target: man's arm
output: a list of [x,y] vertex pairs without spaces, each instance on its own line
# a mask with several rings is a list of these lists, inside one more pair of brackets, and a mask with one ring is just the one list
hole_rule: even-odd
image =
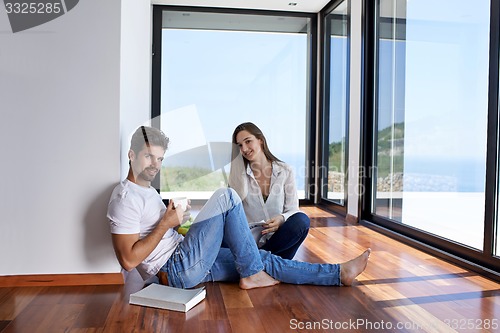
[[118,260],[120,264],[125,270],[130,271],[139,265],[157,246],[165,233],[171,228],[178,226],[183,221],[183,211],[181,208],[175,209],[171,200],[164,215],[156,227],[145,237],[141,239],[139,238],[139,234],[112,234],[112,240],[114,249]]

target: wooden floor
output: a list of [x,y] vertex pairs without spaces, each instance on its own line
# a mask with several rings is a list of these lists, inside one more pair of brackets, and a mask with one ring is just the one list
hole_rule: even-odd
[[143,288],[137,275],[130,275],[125,285],[64,287],[34,287],[0,288],[0,333],[21,332],[121,332],[238,332],[336,332],[500,332],[500,285],[469,271],[462,269],[390,239],[362,226],[346,225],[342,219],[314,207],[303,208],[312,217],[312,228],[295,259],[316,262],[341,262],[359,254],[367,247],[372,247],[372,254],[367,268],[353,287],[298,286],[282,284],[267,288],[245,291],[239,289],[236,283],[206,283],[207,298],[187,314],[129,305],[129,294]]

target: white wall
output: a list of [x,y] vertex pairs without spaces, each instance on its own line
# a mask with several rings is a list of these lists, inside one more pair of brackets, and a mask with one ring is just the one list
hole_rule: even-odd
[[74,9],[59,18],[30,30],[12,34],[5,11],[0,10],[0,136],[3,148],[0,166],[0,275],[119,272],[110,242],[109,229],[105,217],[107,202],[112,187],[120,178],[120,55],[121,4],[119,0],[103,1],[81,0]]
[[126,177],[128,170],[128,159],[127,155],[130,145],[130,138],[139,125],[143,125],[150,124],[151,112],[151,79],[152,7],[149,0],[122,0],[122,11],[121,65],[120,70],[121,74],[120,87],[120,103],[121,117],[120,122],[121,144],[121,179]]

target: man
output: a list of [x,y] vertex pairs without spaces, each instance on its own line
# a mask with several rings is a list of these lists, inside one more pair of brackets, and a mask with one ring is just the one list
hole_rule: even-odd
[[[123,268],[128,271],[136,268],[145,280],[159,273],[164,277],[163,283],[180,288],[191,288],[203,282],[212,281],[239,281],[240,288],[247,289],[270,286],[282,282],[300,284],[339,285],[351,285],[355,278],[365,269],[370,252],[370,248],[359,256],[343,264],[313,264],[283,259],[265,251],[259,251],[249,229],[240,199],[233,189],[223,188],[216,191],[199,213],[185,238],[173,230],[189,216],[189,205],[185,212],[171,201],[166,207],[155,189],[151,187],[151,182],[160,170],[164,155],[169,143],[168,139],[160,130],[150,127],[141,126],[133,135],[129,154],[129,172],[127,178],[116,186],[111,196],[107,215],[110,222],[113,244],[118,260]],[[220,248],[223,241],[228,248]]]

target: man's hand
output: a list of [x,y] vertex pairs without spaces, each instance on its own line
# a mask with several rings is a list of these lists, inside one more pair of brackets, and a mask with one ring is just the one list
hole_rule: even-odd
[[138,265],[148,256],[149,256],[159,243],[167,231],[171,228],[177,227],[179,225],[183,222],[187,213],[186,221],[189,217],[189,211],[190,207],[188,204],[186,212],[180,207],[175,208],[171,200],[164,215],[160,221],[147,237],[140,239],[139,234],[112,234],[113,245],[118,259],[121,265],[125,270],[130,271]]
[[[165,213],[160,222],[162,224],[168,228],[173,228],[178,226],[189,219],[190,214],[189,211],[191,207],[188,205],[186,211],[183,210],[180,205],[174,206],[174,201],[170,200]],[[187,215],[187,218],[184,217]]]
[[262,234],[266,234],[268,233],[277,231],[281,225],[285,222],[284,218],[282,215],[278,215],[274,217],[265,222],[267,223],[263,225],[264,229],[262,232]]

